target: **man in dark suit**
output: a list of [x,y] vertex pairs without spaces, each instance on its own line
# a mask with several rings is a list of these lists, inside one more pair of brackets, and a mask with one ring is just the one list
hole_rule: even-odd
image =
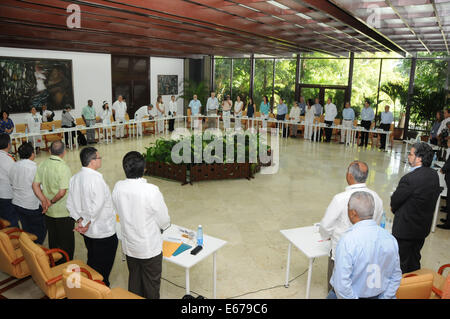
[[397,240],[399,248],[400,261],[402,273],[407,273],[420,269],[420,261],[421,257],[420,252],[426,238],[430,231],[436,202],[440,192],[439,179],[437,172],[430,167],[432,162],[433,154],[432,148],[424,142],[413,144],[408,157],[408,162],[411,167],[411,171],[402,177],[397,188],[391,197],[391,209],[394,215],[392,234]]
[[[441,170],[441,173],[445,174],[445,181],[447,186],[447,190],[449,189],[450,185],[450,155],[447,159],[447,160]],[[449,204],[446,205],[447,211],[447,217],[446,219],[442,219],[440,220],[444,223],[436,226],[439,228],[446,229],[450,229],[450,217],[449,219],[450,213],[449,215],[450,208],[450,202],[448,199],[448,195],[450,194],[447,194],[447,201],[449,201]]]

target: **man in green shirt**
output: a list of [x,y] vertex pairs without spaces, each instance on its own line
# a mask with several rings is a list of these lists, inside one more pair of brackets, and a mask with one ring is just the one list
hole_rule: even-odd
[[[66,204],[70,179],[72,175],[69,167],[63,159],[66,153],[64,142],[56,141],[52,143],[50,148],[51,156],[39,165],[32,186],[34,192],[41,202],[45,216],[46,225],[48,230],[49,248],[59,248],[65,250],[71,259],[73,259],[74,249],[75,244],[74,237],[74,220],[70,217],[69,212],[66,207]],[[60,261],[65,263],[65,260]]]
[[[93,106],[93,102],[92,100],[88,100],[88,105],[83,108],[82,113],[82,117],[85,123],[87,128],[96,124],[96,114],[95,109]],[[97,143],[95,141],[95,129],[91,129],[86,131],[88,145],[89,144]]]

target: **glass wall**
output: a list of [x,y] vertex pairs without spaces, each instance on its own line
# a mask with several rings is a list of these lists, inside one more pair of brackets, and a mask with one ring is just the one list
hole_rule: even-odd
[[216,96],[220,102],[223,100],[223,95],[230,94],[231,88],[230,82],[231,68],[231,59],[227,58],[214,58],[215,66],[215,86]]
[[233,79],[232,88],[232,94],[231,98],[234,104],[238,95],[240,96],[241,100],[245,101],[249,95],[250,91],[250,59],[233,59],[233,72],[232,81]]
[[[253,96],[257,107],[257,111],[259,111],[259,106],[265,94],[268,98],[270,102],[272,98],[273,78],[273,67],[274,59],[255,59],[255,65],[254,88],[254,92]],[[295,79],[295,73],[294,76]]]
[[278,105],[280,98],[283,98],[284,102],[288,107],[290,109],[292,106],[295,99],[295,85],[296,63],[296,59],[275,59],[275,72],[274,95],[274,106]]
[[310,59],[310,57],[323,56],[319,54],[308,54],[303,57],[308,57],[301,60],[300,82],[306,84],[338,85],[348,85],[349,59],[333,59],[331,56],[330,59]]

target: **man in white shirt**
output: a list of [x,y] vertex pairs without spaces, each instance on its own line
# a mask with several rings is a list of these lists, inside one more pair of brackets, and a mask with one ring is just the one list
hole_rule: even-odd
[[[145,117],[149,117],[150,110],[154,107],[151,104],[147,105],[149,106],[145,105],[141,107],[135,112],[134,116],[134,120],[139,121],[143,120]],[[140,123],[138,124],[137,125],[137,129],[138,135],[143,135],[142,126],[144,124]]]
[[5,133],[1,133],[0,136],[0,218],[4,219],[10,222],[12,227],[19,227],[17,214],[12,203],[12,198],[13,196],[11,184],[9,177],[9,173],[11,169],[15,162],[15,159],[8,153],[11,147],[11,143],[10,136]]
[[[171,100],[169,103],[168,115],[174,117],[176,116],[177,110],[177,105],[174,94],[171,96]],[[171,132],[175,129],[174,128],[175,119],[171,119],[167,122],[169,122],[169,132]]]
[[331,253],[328,264],[328,290],[331,290],[330,279],[334,268],[335,252],[337,244],[342,236],[352,225],[348,217],[348,202],[351,194],[357,191],[362,191],[369,192],[373,196],[375,203],[375,211],[373,217],[377,224],[380,224],[383,212],[383,203],[377,193],[367,188],[365,182],[367,178],[369,169],[366,163],[359,161],[354,161],[349,165],[346,176],[348,186],[345,191],[334,196],[325,213],[325,214],[320,223],[319,230],[321,236],[324,240],[331,239]]
[[133,151],[126,154],[122,162],[127,179],[117,182],[112,193],[113,204],[120,218],[122,250],[126,256],[129,273],[129,279],[128,290],[145,298],[159,299],[162,265],[162,231],[170,226],[170,216],[162,194],[157,186],[150,184],[143,177],[145,166],[145,159],[141,153]]
[[41,114],[42,118],[42,122],[49,122],[53,121],[54,117],[54,112],[48,110],[46,105],[42,105]]
[[[206,108],[207,112],[207,116],[210,116],[217,115],[218,107],[219,109],[219,104],[218,100],[215,96],[215,92],[213,91],[212,91],[210,96],[207,101]],[[213,128],[217,119],[216,119],[212,117],[210,118],[208,118],[208,128]]]
[[[290,111],[289,116],[289,120],[291,120],[297,122],[297,123],[300,122],[300,116],[301,110],[298,104],[298,102],[294,102],[294,104]],[[298,125],[296,124],[289,124],[290,132],[290,136],[297,137]]]
[[[120,123],[121,124],[125,122],[125,118],[127,113],[127,107],[126,103],[121,95],[118,95],[118,100],[114,102],[112,107],[113,117],[115,121]],[[119,139],[124,137],[124,125],[118,125],[116,127],[116,138]]]
[[13,193],[12,202],[22,226],[22,229],[37,236],[37,240],[35,242],[38,244],[43,244],[47,233],[47,229],[45,223],[45,215],[41,212],[43,211],[40,200],[37,197],[33,191],[32,186],[38,165],[34,162],[35,154],[31,141],[23,144],[17,149],[21,160],[13,164],[9,173]]
[[[381,115],[380,128],[384,131],[389,131],[392,123],[394,122],[394,118],[392,112],[389,111],[390,107],[391,106],[387,105],[385,107],[385,112],[382,112]],[[385,149],[386,141],[386,136],[388,135],[384,134],[379,134],[380,136],[380,140],[381,144],[380,149],[384,150]]]
[[67,200],[67,208],[70,212],[70,216],[76,221],[75,230],[82,234],[87,250],[87,265],[91,267],[102,275],[105,284],[110,287],[109,277],[114,261],[118,244],[118,240],[115,231],[116,218],[113,207],[110,191],[108,186],[104,180],[102,174],[97,171],[102,165],[101,158],[97,150],[92,147],[86,147],[80,153],[80,157],[83,168],[71,178],[69,185],[69,192]]
[[[331,98],[328,98],[327,103],[325,106],[325,116],[324,121],[327,126],[331,126],[334,124],[334,120],[337,115],[337,110],[336,105],[332,103]],[[326,139],[325,142],[330,142],[331,140],[332,132],[333,128],[325,128],[325,135]]]
[[449,122],[450,120],[450,112],[448,108],[445,108],[444,111],[444,119],[441,123],[437,132],[438,141],[438,145],[440,145],[441,139],[440,134],[441,136],[442,131],[447,128],[447,122]]

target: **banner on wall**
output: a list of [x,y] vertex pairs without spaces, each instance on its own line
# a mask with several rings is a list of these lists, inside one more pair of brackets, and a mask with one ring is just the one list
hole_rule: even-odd
[[61,110],[68,104],[74,107],[74,99],[72,75],[72,60],[50,59],[22,58],[16,57],[0,57],[0,109],[8,111],[10,113],[27,113],[33,105],[39,110],[42,105],[47,105],[48,110]]

